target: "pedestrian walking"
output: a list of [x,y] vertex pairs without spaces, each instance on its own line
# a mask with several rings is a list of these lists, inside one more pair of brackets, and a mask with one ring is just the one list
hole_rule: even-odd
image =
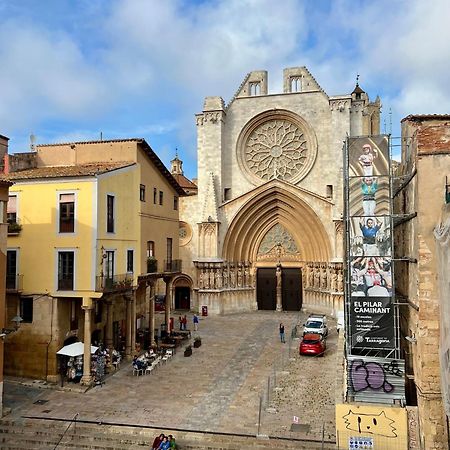
[[183,330],[186,331],[187,329],[187,317],[185,314],[182,319]]
[[183,320],[182,316],[179,316],[179,330],[182,331],[183,329]]
[[285,343],[285,328],[283,324],[284,323],[280,323],[279,327],[280,341],[283,343]]
[[198,327],[199,319],[197,315],[198,314],[194,314],[193,319],[194,331],[198,331]]

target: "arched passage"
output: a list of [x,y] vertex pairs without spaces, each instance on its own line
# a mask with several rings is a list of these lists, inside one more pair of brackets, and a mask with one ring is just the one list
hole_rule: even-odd
[[[228,229],[223,245],[223,259],[230,261],[251,261],[256,269],[255,273],[258,309],[299,310],[302,304],[302,269],[306,261],[329,261],[331,256],[331,246],[329,236],[318,214],[321,213],[323,217],[331,217],[331,204],[327,200],[307,192],[287,183],[277,180],[255,189],[255,195],[237,212]],[[298,253],[291,259],[273,254],[262,259],[258,251],[264,238],[277,224],[288,232],[295,244]],[[276,265],[280,265],[282,273],[277,282]],[[309,196],[310,204],[300,196]]]
[[176,310],[189,310],[191,307],[191,295],[193,283],[191,278],[184,274],[182,274],[173,280],[174,304]]
[[[237,213],[231,223],[225,236],[222,255],[224,259],[230,261],[256,261],[259,246],[266,233],[278,223],[288,230],[296,242],[302,261],[329,261],[331,253],[330,239],[321,220],[312,207],[304,200],[298,196],[302,191],[287,183],[276,181],[263,186]],[[317,200],[324,202],[328,205],[327,200]]]

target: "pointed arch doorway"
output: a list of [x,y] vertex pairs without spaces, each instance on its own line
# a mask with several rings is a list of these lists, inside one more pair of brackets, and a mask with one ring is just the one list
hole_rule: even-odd
[[[256,283],[255,301],[258,309],[275,310],[300,310],[303,302],[302,293],[302,270],[307,261],[329,261],[331,252],[330,241],[326,230],[317,212],[321,211],[324,201],[301,189],[279,180],[274,180],[254,190],[254,196],[237,212],[228,229],[224,240],[223,259],[229,261],[250,261],[255,269],[254,275]],[[282,270],[278,278],[275,272],[278,264]]]

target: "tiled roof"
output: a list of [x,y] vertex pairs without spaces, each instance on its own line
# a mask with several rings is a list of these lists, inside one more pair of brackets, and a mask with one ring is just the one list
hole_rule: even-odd
[[70,145],[94,144],[114,143],[125,142],[139,142],[143,140],[140,138],[127,138],[126,139],[122,139],[100,140],[86,141],[64,142],[60,143],[40,144],[36,145],[36,147],[49,147],[53,146]]
[[418,115],[411,114],[402,119],[401,122],[408,121],[417,121],[436,120],[450,120],[450,114],[416,114]]
[[135,142],[141,145],[149,158],[174,189],[180,196],[185,196],[186,194],[182,188],[173,177],[169,171],[162,162],[144,138],[128,138],[126,139],[99,140],[89,141],[84,141],[70,142],[47,144],[41,144],[36,147],[46,147],[68,145],[76,145],[99,144],[112,143],[131,142]]
[[66,177],[73,177],[94,176],[133,165],[133,162],[111,162],[109,163],[99,162],[89,164],[66,166],[53,166],[36,168],[13,172],[3,175],[1,178],[9,181],[31,179],[55,178]]
[[188,179],[188,178],[181,174],[172,174],[172,175],[180,186],[184,189],[198,189],[198,186],[194,183]]

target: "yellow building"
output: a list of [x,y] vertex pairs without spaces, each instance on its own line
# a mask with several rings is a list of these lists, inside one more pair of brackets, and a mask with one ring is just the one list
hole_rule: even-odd
[[173,275],[180,270],[178,262],[178,197],[185,194],[144,139],[111,140],[38,146],[35,152],[10,156],[8,179],[15,183],[9,194],[8,211],[9,224],[7,262],[8,317],[19,314],[23,319],[19,332],[7,340],[5,372],[9,374],[55,380],[57,375],[56,350],[79,339],[85,343],[83,382],[90,383],[90,342],[103,343],[108,347],[123,350],[129,357],[134,349],[137,329],[151,328],[150,338],[153,342],[154,318],[154,293],[160,291],[167,292],[166,323],[170,314],[170,283]]

